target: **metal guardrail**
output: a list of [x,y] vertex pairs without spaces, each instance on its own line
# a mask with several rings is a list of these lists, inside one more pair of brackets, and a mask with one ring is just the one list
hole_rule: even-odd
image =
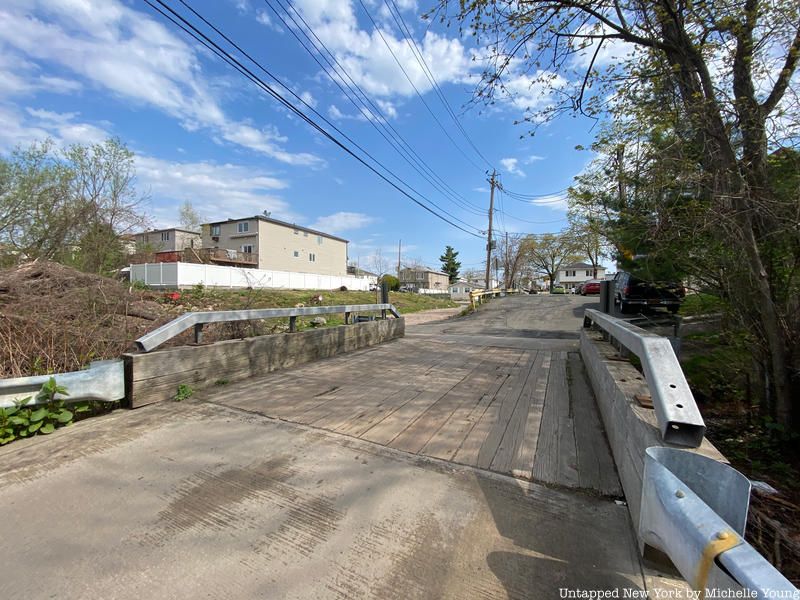
[[646,450],[639,528],[639,533],[644,543],[667,554],[682,576],[699,594],[695,597],[766,598],[800,598],[800,591],[751,546],[744,539],[751,485],[746,477],[731,467],[710,458],[688,451],[662,447],[651,447]]
[[191,328],[195,330],[195,341],[199,344],[202,340],[202,328],[206,324],[247,320],[254,320],[274,318],[290,318],[289,327],[290,332],[296,331],[296,317],[332,314],[345,314],[345,324],[349,323],[350,313],[372,312],[381,312],[381,316],[385,319],[387,311],[398,319],[401,316],[393,304],[379,304],[347,305],[283,308],[257,309],[228,311],[188,312],[137,339],[135,343],[140,351],[148,352],[156,348],[170,339]]
[[60,396],[56,397],[68,402],[91,399],[111,402],[123,399],[125,395],[124,370],[122,360],[93,361],[86,370],[38,376],[34,376],[0,380],[0,407],[4,408],[13,406],[15,400],[21,400],[27,397],[31,397],[30,406],[37,403],[36,396],[42,385],[52,377],[56,379],[57,384],[66,387],[69,395],[64,397]]
[[495,288],[491,290],[474,290],[469,292],[470,299],[473,309],[477,304],[481,304],[485,298],[502,297],[511,294],[520,293],[520,290],[514,289],[509,290],[500,288]]
[[690,447],[697,447],[701,444],[706,428],[674,351],[668,339],[640,328],[625,321],[592,309],[586,309],[584,319],[584,327],[597,326],[640,359],[646,381],[652,397],[656,415],[663,440],[668,443]]

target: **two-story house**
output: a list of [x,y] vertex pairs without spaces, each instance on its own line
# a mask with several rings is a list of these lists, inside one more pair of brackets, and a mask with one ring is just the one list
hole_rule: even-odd
[[579,284],[592,279],[604,279],[605,268],[601,266],[596,267],[596,276],[594,267],[590,264],[582,262],[578,262],[562,266],[557,273],[554,282],[555,286],[562,286],[568,290],[574,290]]
[[215,222],[202,225],[202,241],[204,252],[213,254],[214,262],[222,263],[225,255],[229,255],[229,264],[243,263],[242,265],[255,266],[260,269],[340,276],[347,276],[347,240],[302,226],[281,221],[263,215]]
[[167,229],[156,229],[135,234],[134,239],[136,247],[136,251],[157,253],[166,252],[178,252],[190,248],[201,248],[201,237],[200,233],[178,228],[169,228]]
[[445,273],[423,268],[404,268],[400,270],[398,278],[401,286],[405,286],[417,289],[440,290],[444,293],[448,293],[449,281],[449,276]]

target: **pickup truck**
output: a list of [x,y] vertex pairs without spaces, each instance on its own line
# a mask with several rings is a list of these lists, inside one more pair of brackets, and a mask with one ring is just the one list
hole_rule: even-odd
[[685,296],[685,288],[680,284],[669,282],[661,282],[647,281],[637,278],[626,272],[619,270],[614,279],[614,300],[621,313],[639,312],[645,308],[654,308],[663,307],[673,313],[677,313]]

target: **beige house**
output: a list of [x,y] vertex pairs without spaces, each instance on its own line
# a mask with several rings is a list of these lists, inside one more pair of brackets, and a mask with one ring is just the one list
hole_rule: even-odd
[[153,230],[135,234],[135,241],[136,249],[140,251],[158,252],[176,252],[191,248],[197,249],[201,247],[201,236],[199,233],[183,229],[175,228]]
[[401,285],[412,287],[416,289],[440,290],[444,293],[448,293],[449,283],[449,277],[446,273],[420,268],[405,268],[400,270],[398,278]]
[[253,257],[253,265],[260,269],[326,275],[347,276],[347,240],[329,234],[260,215],[250,217],[203,224],[202,239],[203,248],[212,252],[216,249],[218,253],[231,252],[233,256]]

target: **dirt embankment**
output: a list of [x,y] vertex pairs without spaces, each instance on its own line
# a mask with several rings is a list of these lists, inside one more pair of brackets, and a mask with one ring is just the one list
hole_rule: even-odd
[[158,294],[131,290],[126,282],[86,273],[52,262],[39,261],[0,271],[0,376],[5,378],[79,369],[93,360],[115,357],[131,347],[131,341],[154,327],[172,318],[171,308],[157,301]]

